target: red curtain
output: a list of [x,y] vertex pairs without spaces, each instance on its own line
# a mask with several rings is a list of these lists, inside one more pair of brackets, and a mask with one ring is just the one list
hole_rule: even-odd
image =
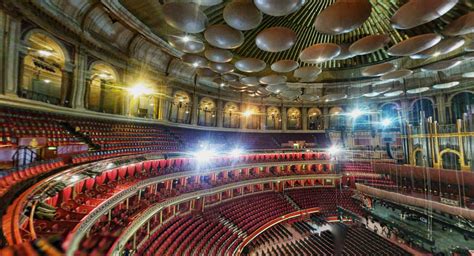
[[127,172],[129,177],[132,176],[134,176],[135,172],[135,165],[131,165],[127,166]]
[[83,180],[79,181],[79,182],[75,184],[75,189],[76,193],[81,193],[85,184],[85,182],[86,181]]

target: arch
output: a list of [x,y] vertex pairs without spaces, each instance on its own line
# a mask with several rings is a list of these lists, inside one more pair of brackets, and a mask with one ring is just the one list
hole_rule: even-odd
[[44,30],[38,28],[34,28],[25,32],[22,37],[22,41],[29,47],[33,47],[28,42],[31,37],[35,35],[41,35],[48,38],[53,41],[57,46],[58,47],[53,50],[57,50],[61,55],[65,62],[65,63],[69,63],[71,62],[71,58],[69,52],[62,42],[59,40],[54,36],[48,32]]
[[170,111],[168,119],[172,122],[189,124],[191,120],[191,100],[190,95],[186,92],[182,90],[178,90],[173,93],[173,99],[172,99]]
[[117,71],[114,67],[107,63],[102,61],[94,61],[89,67],[89,80],[86,86],[85,101],[85,105],[87,109],[95,111],[115,114],[119,114],[121,112],[121,108],[123,104],[123,94],[122,90],[115,86],[119,80],[119,76]]
[[418,125],[420,122],[420,120],[425,119],[429,117],[433,117],[436,121],[436,119],[433,100],[431,98],[423,97],[412,102],[411,106],[411,110],[409,114],[410,120],[409,120],[412,125]]
[[458,119],[464,119],[464,118],[474,114],[474,93],[470,92],[467,92],[463,91],[465,92],[460,92],[453,95],[450,101],[451,103],[451,108],[452,122],[454,123]]
[[324,125],[323,122],[324,120],[322,115],[322,111],[318,108],[313,107],[308,109],[307,120],[308,127],[306,127],[310,130],[319,130],[323,129]]
[[330,109],[329,112],[330,117],[329,118],[329,127],[333,129],[338,129],[342,128],[346,126],[346,118],[342,113],[344,112],[343,108],[339,107],[340,106],[335,106]]
[[300,109],[293,107],[292,107],[287,110],[287,129],[291,129],[295,130],[297,129],[301,129],[301,113]]
[[246,128],[251,129],[260,129],[260,119],[261,115],[259,109],[259,107],[254,105],[247,105],[245,110],[244,115],[246,119]]
[[227,128],[239,128],[240,126],[240,109],[238,105],[234,102],[226,102],[224,106],[224,115],[223,126]]
[[380,119],[383,123],[383,120],[389,120],[392,122],[387,126],[383,128],[387,129],[394,128],[398,128],[400,127],[399,110],[399,104],[398,104],[394,102],[383,103],[379,108],[380,110]]
[[205,97],[200,100],[199,104],[198,113],[198,124],[204,126],[216,126],[216,104],[214,100],[208,97]]
[[267,108],[266,115],[266,129],[281,129],[281,115],[279,107],[271,106]]
[[422,149],[420,148],[418,148],[413,151],[413,159],[414,165],[419,166],[424,166],[423,155]]
[[463,93],[467,93],[474,94],[474,91],[468,90],[461,90],[463,91],[459,91],[454,93],[448,97],[448,104],[452,104],[453,98],[458,95]]
[[70,90],[69,90],[71,78],[68,72],[71,71],[70,62],[70,56],[64,44],[47,32],[39,29],[31,29],[23,35],[23,41],[28,50],[20,65],[19,96],[25,98],[41,101],[57,105],[69,105]]
[[460,170],[461,170],[462,166],[461,159],[461,155],[458,151],[451,149],[448,148],[443,150],[440,153],[440,165],[443,169]]

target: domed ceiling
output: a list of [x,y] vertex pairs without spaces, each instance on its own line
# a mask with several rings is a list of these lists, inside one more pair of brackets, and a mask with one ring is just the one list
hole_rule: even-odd
[[[179,58],[196,68],[199,76],[207,78],[212,84],[237,92],[247,93],[251,96],[263,97],[276,94],[291,99],[299,97],[302,92],[288,85],[292,83],[304,84],[324,81],[321,74],[330,71],[358,69],[359,77],[354,79],[380,77],[382,81],[392,81],[410,76],[413,72],[400,65],[393,65],[394,59],[403,58],[413,66],[420,66],[455,53],[459,55],[471,44],[474,22],[473,2],[469,0],[414,0],[406,1],[384,0],[161,0],[121,0],[122,4],[156,34],[183,53]],[[375,95],[371,88],[366,94]],[[301,98],[316,98],[309,95]]]

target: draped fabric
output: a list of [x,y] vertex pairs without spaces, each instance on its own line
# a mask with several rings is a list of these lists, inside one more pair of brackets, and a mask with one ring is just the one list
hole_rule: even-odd
[[76,193],[81,193],[85,184],[85,180],[82,180],[78,182],[74,185]]
[[89,178],[91,179],[87,179],[85,182],[86,186],[86,190],[87,189],[89,190],[93,188],[95,183],[95,179],[93,178]]
[[123,167],[119,168],[119,177],[122,178],[122,179],[126,177],[127,169],[127,167]]
[[56,196],[50,197],[47,201],[47,203],[52,206],[56,207],[58,202],[59,194],[54,195]]
[[144,167],[146,171],[150,171],[150,168],[152,164],[152,161],[145,161],[143,164]]
[[127,166],[127,173],[129,177],[134,176],[136,168],[135,169],[135,165],[131,165]]
[[152,168],[155,170],[157,170],[159,166],[160,161],[158,160],[153,160],[152,163]]
[[102,175],[96,176],[96,178],[95,178],[98,185],[102,185],[105,181],[107,176],[107,174],[105,173],[100,174]]
[[106,172],[108,180],[111,181],[115,181],[117,176],[118,170],[116,169],[114,169]]
[[71,199],[72,191],[72,187],[68,187],[64,188],[61,192],[62,198],[63,203],[64,202],[70,199]]

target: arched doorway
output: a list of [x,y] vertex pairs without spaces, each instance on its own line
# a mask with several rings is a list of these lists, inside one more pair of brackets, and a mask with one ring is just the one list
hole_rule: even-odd
[[268,107],[266,113],[267,111],[266,118],[266,129],[271,130],[276,130],[281,129],[281,117],[279,108],[272,106],[273,107]]
[[381,107],[381,111],[380,118],[382,126],[385,129],[399,129],[400,127],[400,120],[398,111],[399,109],[398,105],[395,103],[389,103],[385,104]]
[[456,153],[451,151],[447,151],[441,155],[442,164],[442,168],[444,169],[457,170],[461,170],[461,164],[459,154]]
[[419,126],[421,121],[431,117],[435,118],[434,111],[433,103],[431,100],[424,98],[415,101],[412,106],[412,110],[409,116],[410,116],[410,124],[414,125],[415,126]]
[[415,155],[414,153],[415,159],[415,165],[418,166],[422,166],[420,167],[424,166],[423,155],[423,154],[422,150],[418,149],[419,150],[415,150]]
[[85,102],[85,107],[90,110],[100,112],[116,114],[120,114],[122,105],[123,90],[116,85],[118,81],[118,75],[113,67],[105,63],[99,62],[94,62],[90,68],[90,79],[86,85]]
[[198,114],[198,125],[205,126],[216,126],[216,106],[215,102],[211,99],[207,97],[203,97],[205,98],[202,98],[199,105]]
[[20,62],[19,86],[18,93],[20,97],[44,102],[56,105],[69,105],[69,84],[71,79],[69,74],[66,70],[66,64],[69,60],[68,54],[64,49],[63,45],[57,40],[43,31],[35,30],[27,34],[24,40],[28,48],[26,56]]
[[240,126],[240,117],[239,108],[237,104],[233,102],[227,102],[224,107],[224,111],[223,116],[224,120],[223,121],[223,127],[228,128],[239,128]]
[[451,102],[452,122],[455,123],[457,119],[467,119],[472,118],[472,115],[474,115],[474,93],[468,92],[462,92],[460,93],[455,95],[451,100]]
[[302,129],[301,128],[301,113],[299,109],[297,108],[289,108],[287,112],[287,129],[292,130]]
[[308,111],[308,129],[311,130],[322,130],[324,126],[321,109],[317,108],[310,108]]
[[352,118],[352,125],[354,130],[369,130],[371,126],[370,120],[370,116],[366,114],[360,116]]
[[172,122],[189,124],[191,119],[191,102],[189,94],[185,92],[180,90],[175,92],[173,97],[173,101],[172,101],[170,110],[169,119]]
[[256,106],[249,105],[246,108],[245,112],[244,110],[244,118],[246,118],[247,129],[260,129],[260,117],[261,115],[258,107]]
[[329,127],[333,129],[340,129],[345,127],[346,125],[346,120],[344,115],[343,114],[343,109],[340,107],[334,107],[330,109],[329,113],[330,117],[329,119],[330,123],[329,122]]

